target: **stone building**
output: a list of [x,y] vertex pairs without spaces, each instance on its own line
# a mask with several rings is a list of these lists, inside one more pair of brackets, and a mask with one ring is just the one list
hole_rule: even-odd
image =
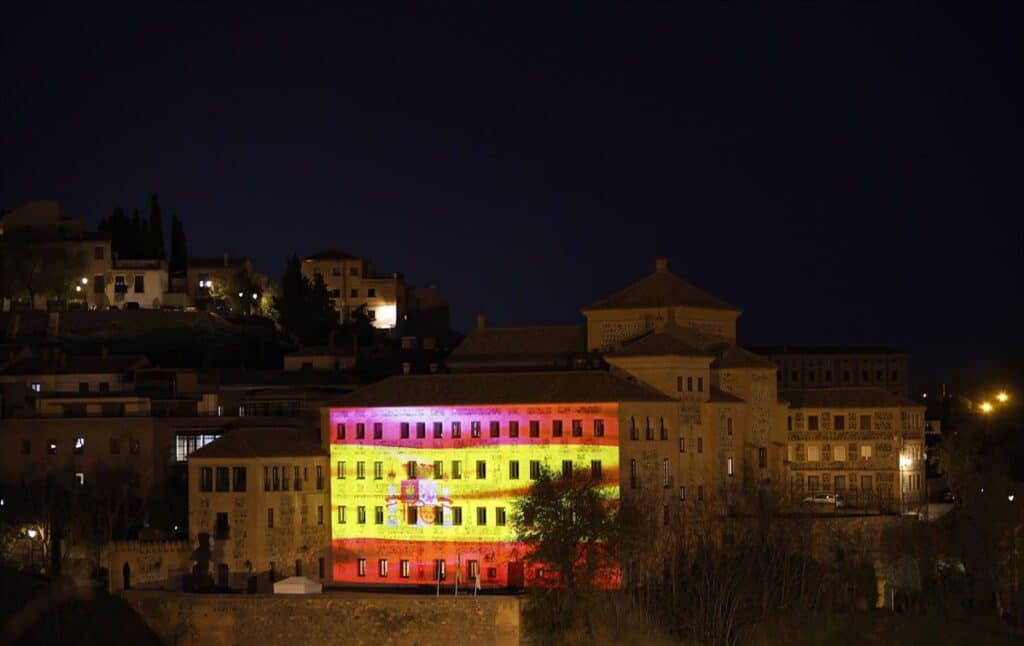
[[269,573],[271,579],[296,575],[322,580],[326,578],[331,518],[327,451],[321,444],[318,432],[312,429],[281,426],[237,426],[218,439],[189,455],[189,538],[199,545],[203,534],[208,536],[211,553],[211,573],[217,586],[247,590],[251,578]]
[[885,347],[851,346],[764,346],[752,349],[774,362],[778,369],[777,379],[780,389],[787,390],[846,387],[869,388],[879,388],[904,397],[908,396],[909,380],[908,355],[902,351]]
[[796,501],[820,493],[837,493],[843,496],[845,506],[887,511],[918,512],[926,506],[925,485],[924,406],[878,388],[835,388],[783,392],[780,396],[790,404],[787,412],[788,464],[792,496]]
[[302,275],[312,282],[318,274],[325,283],[333,305],[338,312],[340,322],[347,322],[351,317],[353,311],[363,306],[374,327],[381,329],[393,329],[404,320],[406,309],[404,280],[400,274],[378,275],[371,262],[340,250],[328,250],[304,258],[301,268]]
[[257,291],[243,294],[240,298],[252,300],[256,308],[260,308],[260,296],[270,285],[269,277],[256,269],[249,257],[231,257],[227,252],[220,258],[189,258],[186,271],[186,281],[185,288],[189,302],[198,305],[211,302],[219,295],[224,295],[227,289],[237,289],[236,284],[241,280]]

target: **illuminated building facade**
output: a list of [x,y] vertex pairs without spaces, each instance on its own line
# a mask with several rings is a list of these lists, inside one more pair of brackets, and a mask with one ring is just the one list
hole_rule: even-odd
[[364,307],[374,327],[381,329],[393,329],[402,320],[406,307],[404,300],[405,286],[401,275],[396,273],[386,276],[378,276],[369,261],[338,250],[329,250],[312,255],[303,260],[301,270],[305,279],[313,281],[318,274],[325,283],[333,306],[338,311],[340,322],[347,322],[356,308]]
[[330,447],[333,581],[342,584],[415,585],[454,585],[457,576],[465,586],[479,579],[482,587],[529,586],[545,580],[544,565],[528,563],[522,544],[516,543],[514,525],[515,504],[543,469],[558,474],[585,469],[602,482],[609,497],[616,501],[632,475],[622,469],[621,429],[642,418],[671,416],[675,408],[669,397],[601,371],[393,377],[345,397],[339,406],[325,410],[322,431]]

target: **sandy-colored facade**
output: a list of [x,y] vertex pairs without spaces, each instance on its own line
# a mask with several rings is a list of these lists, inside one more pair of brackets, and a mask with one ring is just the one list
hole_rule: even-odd
[[341,251],[331,250],[312,255],[303,260],[301,270],[305,279],[313,281],[318,274],[325,283],[333,305],[338,312],[341,323],[349,320],[353,311],[363,306],[374,327],[381,329],[392,329],[402,321],[406,310],[404,281],[399,273],[379,277],[369,261]]

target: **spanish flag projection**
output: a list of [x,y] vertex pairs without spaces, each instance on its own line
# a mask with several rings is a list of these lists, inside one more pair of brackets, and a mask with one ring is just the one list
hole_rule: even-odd
[[333,580],[337,583],[392,585],[460,585],[488,587],[520,586],[546,583],[543,565],[526,563],[524,546],[515,541],[514,504],[543,468],[556,473],[585,469],[600,478],[610,499],[619,500],[619,407],[617,403],[482,406],[331,408],[332,516]]

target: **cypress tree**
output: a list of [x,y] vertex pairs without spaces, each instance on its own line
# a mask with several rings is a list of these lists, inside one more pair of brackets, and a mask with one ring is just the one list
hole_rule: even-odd
[[172,214],[171,221],[171,229],[170,270],[172,274],[183,274],[187,269],[187,261],[188,257],[186,239],[183,224],[176,214]]
[[157,194],[155,192],[151,198],[151,206],[149,224],[149,237],[151,245],[150,255],[155,258],[162,260],[166,258],[163,230],[161,211]]

